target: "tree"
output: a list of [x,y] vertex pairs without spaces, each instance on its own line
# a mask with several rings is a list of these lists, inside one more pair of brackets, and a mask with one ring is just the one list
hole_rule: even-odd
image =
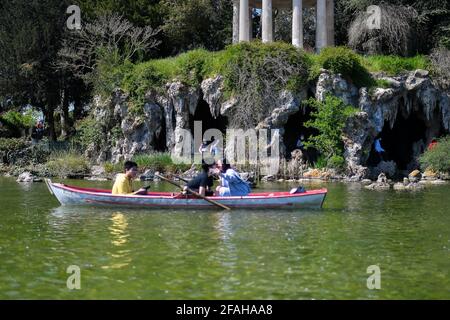
[[61,75],[53,66],[60,43],[59,39],[64,29],[66,16],[65,12],[68,5],[67,1],[51,0],[18,0],[2,2],[1,6],[0,27],[0,96],[3,101],[9,101],[12,106],[19,107],[29,104],[41,110],[45,115],[47,127],[50,139],[56,139],[53,113],[60,102],[61,84],[60,79]]
[[184,51],[201,47],[210,50],[218,50],[223,49],[225,45],[231,43],[232,31],[232,0],[162,0],[161,4],[165,13],[162,27],[166,40],[172,46],[171,54],[175,54]]
[[160,42],[154,38],[160,31],[149,26],[143,27],[134,26],[131,22],[117,14],[113,13],[99,16],[95,21],[85,23],[80,31],[70,31],[66,32],[61,48],[58,53],[59,58],[58,63],[59,69],[71,72],[74,75],[84,80],[87,84],[91,84],[97,75],[98,67],[104,60],[109,59],[115,65],[120,65],[127,61],[136,60],[139,55],[157,47]]

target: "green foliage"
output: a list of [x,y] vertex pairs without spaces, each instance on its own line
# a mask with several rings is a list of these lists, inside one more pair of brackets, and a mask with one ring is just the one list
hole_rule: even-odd
[[377,79],[375,82],[376,87],[381,88],[387,88],[391,87],[390,82],[388,80],[384,79]]
[[104,168],[106,174],[120,173],[123,172],[123,162],[113,163],[107,162],[103,164],[103,168]]
[[76,125],[76,134],[73,138],[73,142],[80,145],[81,149],[85,149],[92,144],[99,145],[102,143],[103,135],[99,123],[95,120],[93,116],[91,115],[79,121]]
[[361,57],[349,48],[343,47],[327,47],[322,50],[317,58],[317,62],[324,68],[330,70],[334,73],[339,73],[359,87],[370,87],[374,82],[370,74],[364,66]]
[[431,150],[427,150],[425,153],[420,156],[419,161],[423,169],[431,168],[435,171],[440,172],[450,173],[450,136],[446,136],[439,139],[437,145],[433,148]]
[[317,159],[315,163],[314,164],[314,168],[319,169],[323,169],[327,167],[328,162],[326,157],[322,155],[320,155]]
[[34,124],[36,120],[33,115],[32,112],[29,111],[25,113],[21,113],[16,111],[11,110],[0,116],[0,117],[2,121],[6,126],[10,126],[13,128],[18,129],[22,129],[31,128]]
[[26,141],[22,139],[18,138],[0,138],[0,152],[13,152],[21,150],[27,147],[28,145]]
[[50,158],[45,165],[46,169],[51,176],[66,177],[83,175],[89,173],[89,164],[83,156],[79,151],[74,149],[74,150],[55,152],[50,155]]
[[412,71],[418,69],[430,69],[430,64],[429,59],[425,56],[419,55],[412,57],[404,57],[389,55],[386,56],[382,55],[375,55],[373,56],[368,56],[363,58],[363,63],[366,68],[371,72],[386,72],[389,76],[398,75],[403,72],[408,71]]
[[339,170],[343,170],[345,167],[345,160],[343,156],[339,155],[334,155],[330,157],[327,162],[327,167],[330,168],[334,168]]
[[[225,88],[230,91],[239,91],[238,82],[239,73],[244,70],[250,71],[255,77],[254,81],[259,81],[263,77],[271,77],[276,78],[275,72],[285,72],[285,77],[284,81],[279,81],[278,86],[274,88],[275,90],[286,89],[296,90],[306,84],[308,78],[309,70],[313,63],[309,55],[289,44],[281,42],[277,42],[265,44],[258,41],[254,41],[249,43],[244,42],[239,44],[227,47],[223,60],[224,64],[220,73],[225,77]],[[279,70],[271,68],[267,63],[268,59],[275,59],[277,58],[290,66],[293,70]],[[287,82],[287,87],[283,85]]]
[[145,170],[150,169],[155,171],[166,172],[182,172],[188,170],[190,167],[190,165],[184,164],[175,164],[172,160],[170,153],[154,153],[150,154],[139,154],[134,156],[133,159],[138,165],[141,170]]
[[308,147],[315,147],[327,160],[328,165],[328,159],[333,166],[337,164],[341,161],[337,157],[342,157],[343,151],[342,133],[347,119],[357,111],[357,109],[351,106],[347,105],[340,99],[332,95],[328,95],[323,103],[312,98],[311,98],[305,103],[313,109],[312,115],[312,119],[305,123],[305,126],[316,129],[318,134],[311,136],[305,144]]

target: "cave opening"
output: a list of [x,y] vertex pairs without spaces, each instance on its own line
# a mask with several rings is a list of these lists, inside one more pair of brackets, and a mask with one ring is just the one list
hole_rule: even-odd
[[222,132],[224,137],[226,132],[228,122],[227,118],[219,114],[216,119],[212,115],[208,104],[204,99],[200,99],[195,112],[193,116],[190,117],[190,128],[192,133],[194,133],[194,121],[201,121],[202,125],[202,136],[207,130],[212,129],[217,129]]
[[[412,113],[406,118],[399,113],[397,116],[392,129],[387,121],[385,124],[382,131],[377,138],[381,138],[380,142],[383,149],[386,151],[382,157],[384,161],[393,161],[397,164],[397,169],[401,171],[406,170],[414,170],[417,165],[414,159],[418,152],[420,154],[424,151],[426,144],[426,136],[427,128],[425,122],[416,113]],[[367,163],[370,166],[375,167],[382,160],[376,151],[373,144]],[[418,148],[421,150],[414,150]]]
[[[303,136],[303,142],[306,142],[313,135],[317,134],[317,130],[313,128],[307,127],[306,128],[305,123],[311,119],[311,114],[312,110],[308,107],[303,107],[297,112],[289,116],[288,120],[284,127],[284,132],[283,141],[285,145],[286,149],[286,158],[289,159],[291,158],[291,152],[298,149],[297,143],[301,136]],[[315,162],[317,158],[317,151],[313,148],[308,148],[305,156],[307,161],[311,163]]]
[[158,137],[157,135],[156,137],[156,133],[154,139],[155,143],[154,145],[155,151],[160,152],[165,152],[167,151],[166,130],[166,122],[164,117],[162,118],[161,127],[161,132]]

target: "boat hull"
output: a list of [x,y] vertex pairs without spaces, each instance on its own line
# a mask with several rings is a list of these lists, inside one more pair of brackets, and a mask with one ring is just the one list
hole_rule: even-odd
[[[87,189],[69,186],[61,184],[48,182],[47,184],[51,193],[55,196],[62,205],[88,205],[118,207],[150,208],[159,209],[214,209],[218,207],[202,199],[184,195],[160,192],[158,193],[148,193],[148,195],[112,195],[109,190],[103,190]],[[305,193],[291,195],[287,192],[261,193],[257,193],[242,197],[208,197],[231,208],[254,209],[283,208],[281,209],[298,208],[321,208],[327,192],[326,188],[319,190],[312,190]]]

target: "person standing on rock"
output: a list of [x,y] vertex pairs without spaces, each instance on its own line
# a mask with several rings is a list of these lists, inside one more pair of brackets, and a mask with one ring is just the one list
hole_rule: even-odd
[[42,140],[44,133],[44,128],[42,120],[39,120],[33,128],[31,133],[32,143],[35,144],[39,143],[40,140]]
[[297,141],[296,146],[302,152],[302,156],[305,160],[305,162],[309,162],[309,159],[308,154],[305,147],[304,142],[304,136],[302,133],[301,135]]

